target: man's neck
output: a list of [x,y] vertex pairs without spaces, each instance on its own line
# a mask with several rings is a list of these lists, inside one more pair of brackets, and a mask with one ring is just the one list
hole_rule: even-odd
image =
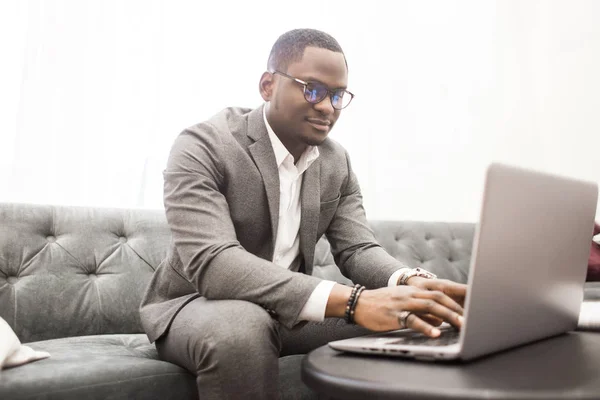
[[295,148],[287,144],[280,136],[275,133],[282,142],[282,143],[294,158],[294,164],[297,164],[302,155],[306,150],[308,146],[304,144],[298,144]]
[[294,158],[294,164],[297,164],[301,157],[308,147],[308,145],[297,141],[293,141],[293,143],[290,143],[290,140],[284,137],[274,130],[268,119],[267,115],[269,110],[270,103],[265,104],[264,115],[265,121],[272,133],[275,134],[281,143]]

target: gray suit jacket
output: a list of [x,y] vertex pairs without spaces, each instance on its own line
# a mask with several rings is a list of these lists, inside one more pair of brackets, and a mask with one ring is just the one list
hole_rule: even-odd
[[154,341],[164,334],[176,313],[187,303],[198,296],[214,299],[238,299],[253,302],[269,310],[288,329],[296,324],[299,313],[320,280],[311,276],[315,246],[318,239],[325,233],[332,246],[332,253],[343,274],[354,281],[372,288],[385,286],[392,273],[402,266],[376,243],[365,217],[359,185],[350,165],[347,153],[340,145],[327,138],[319,148],[320,156],[304,173],[301,197],[300,255],[288,270],[271,263],[278,224],[279,196],[279,180],[275,157],[263,118],[263,106],[256,109],[227,108],[208,120],[184,131],[175,140],[164,175],[164,202],[167,220],[172,232],[172,240],[167,255],[154,274],[141,305],[141,321],[150,340]]

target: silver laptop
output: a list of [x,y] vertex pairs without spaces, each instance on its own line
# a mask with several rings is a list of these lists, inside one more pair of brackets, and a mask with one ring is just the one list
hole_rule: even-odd
[[464,311],[465,323],[460,331],[446,325],[440,337],[432,339],[409,329],[330,342],[330,346],[337,350],[362,353],[409,357],[428,360],[471,359],[530,342],[567,332],[576,328],[581,304],[598,197],[598,184],[493,163],[487,170],[480,220],[475,233]]

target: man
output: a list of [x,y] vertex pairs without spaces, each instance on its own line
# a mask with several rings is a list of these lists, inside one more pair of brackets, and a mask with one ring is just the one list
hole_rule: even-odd
[[[186,130],[175,140],[164,175],[164,204],[173,239],[166,258],[156,270],[141,307],[142,324],[163,359],[179,364],[195,374],[201,398],[277,398],[278,356],[306,352],[333,340],[362,334],[408,327],[434,337],[441,333],[434,327],[444,320],[460,328],[465,286],[436,278],[425,271],[410,270],[385,252],[376,242],[365,218],[359,186],[344,148],[326,137],[353,96],[347,88],[348,73],[345,55],[335,39],[320,31],[305,29],[287,32],[276,41],[258,87],[266,104],[254,110],[230,108]],[[363,291],[311,276],[315,244],[324,233],[328,237],[336,263],[344,275],[367,288]]]

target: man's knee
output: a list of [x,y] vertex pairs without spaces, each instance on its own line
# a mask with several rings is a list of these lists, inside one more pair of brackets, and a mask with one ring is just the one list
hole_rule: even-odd
[[244,359],[265,360],[278,357],[281,349],[281,342],[278,325],[264,309],[255,304],[244,301],[230,300],[223,300],[205,301],[200,306],[196,305],[187,310],[181,310],[180,320],[175,320],[168,335],[186,336],[178,338],[186,342],[187,352],[195,365],[197,372],[215,367],[216,363],[225,364],[235,364]]
[[228,349],[238,349],[242,352],[249,353],[253,348],[279,352],[281,346],[277,324],[265,310],[259,306],[245,301],[232,301],[233,305],[227,309],[232,310],[236,311],[229,315],[224,315],[220,318],[215,318],[208,335],[210,340],[215,343]]

